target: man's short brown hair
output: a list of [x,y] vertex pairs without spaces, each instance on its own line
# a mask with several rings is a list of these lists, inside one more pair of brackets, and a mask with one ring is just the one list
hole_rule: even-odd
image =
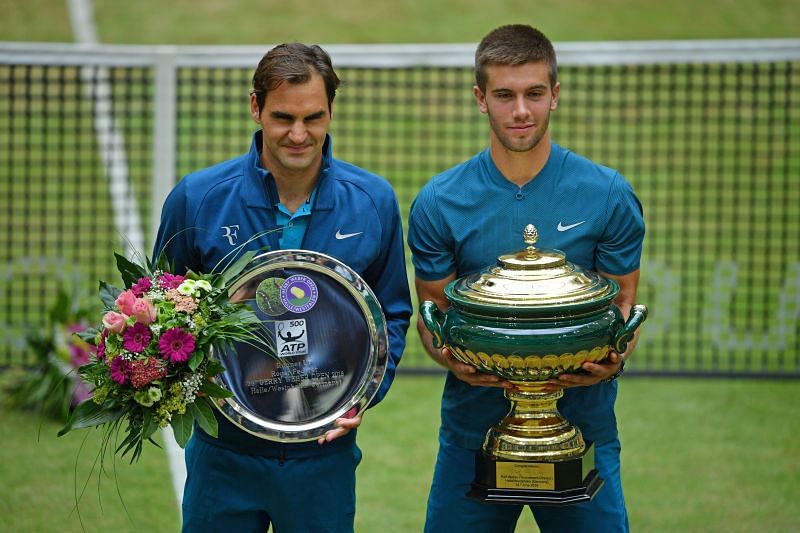
[[253,89],[259,109],[262,109],[268,92],[276,89],[283,83],[299,84],[308,82],[314,72],[320,75],[324,82],[328,99],[329,109],[334,99],[340,81],[333,68],[330,56],[320,47],[316,45],[307,45],[295,42],[278,45],[265,54],[258,65],[252,79]]
[[475,60],[475,75],[476,83],[481,91],[485,91],[487,82],[487,67],[491,65],[507,65],[514,66],[532,62],[542,61],[547,65],[551,88],[554,88],[557,81],[557,65],[556,56],[552,43],[542,32],[528,25],[515,24],[502,26],[492,31],[483,38],[476,51]]

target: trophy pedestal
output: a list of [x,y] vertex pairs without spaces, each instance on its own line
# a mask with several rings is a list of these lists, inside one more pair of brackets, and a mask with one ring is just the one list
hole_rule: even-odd
[[556,406],[557,400],[563,395],[563,391],[545,392],[542,384],[516,383],[517,390],[508,390],[504,393],[511,402],[511,409],[502,421],[489,430],[483,446],[476,456],[476,477],[468,496],[489,503],[508,503],[558,506],[590,501],[603,483],[594,465],[594,449],[591,442],[585,442],[579,430],[560,415]]
[[500,503],[557,506],[573,504],[590,501],[603,484],[598,472],[594,467],[594,449],[591,442],[587,442],[585,454],[575,458],[551,463],[497,460],[489,457],[481,450],[476,456],[476,477],[467,496],[488,503]]

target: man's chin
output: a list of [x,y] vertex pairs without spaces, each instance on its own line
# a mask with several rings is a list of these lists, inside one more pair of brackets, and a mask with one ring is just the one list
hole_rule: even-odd
[[516,141],[512,142],[507,140],[506,142],[502,143],[504,147],[508,150],[512,152],[523,153],[531,151],[537,147],[541,139],[537,139],[533,140],[524,140]]
[[311,167],[314,162],[314,157],[307,154],[302,155],[288,156],[283,159],[282,163],[285,168],[292,171],[302,171]]

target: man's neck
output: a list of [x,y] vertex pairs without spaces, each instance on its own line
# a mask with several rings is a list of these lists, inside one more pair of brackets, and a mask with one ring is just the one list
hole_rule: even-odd
[[308,181],[299,182],[294,179],[290,179],[282,180],[276,176],[275,180],[280,202],[289,212],[293,214],[299,209],[302,204],[306,202],[311,195],[317,183],[317,176],[314,176],[312,180]]
[[521,187],[536,177],[546,164],[550,155],[551,147],[549,132],[546,132],[534,148],[525,152],[508,151],[492,133],[490,143],[490,154],[495,165],[507,180]]
[[271,172],[275,182],[280,202],[290,213],[294,214],[299,208],[310,196],[316,186],[322,165],[321,158],[316,165],[300,171],[292,171],[288,169],[282,169],[277,172],[272,170],[262,156],[262,166]]

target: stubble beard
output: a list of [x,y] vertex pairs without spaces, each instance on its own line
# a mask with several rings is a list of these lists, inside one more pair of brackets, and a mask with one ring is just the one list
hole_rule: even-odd
[[521,153],[530,151],[537,147],[547,131],[549,127],[549,122],[550,114],[549,112],[542,123],[543,127],[539,128],[534,131],[531,138],[514,139],[505,132],[504,128],[495,121],[490,113],[489,118],[490,126],[494,134],[505,149],[512,152]]

